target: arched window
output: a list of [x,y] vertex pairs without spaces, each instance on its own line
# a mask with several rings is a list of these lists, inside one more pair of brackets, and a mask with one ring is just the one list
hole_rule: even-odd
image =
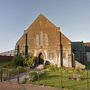
[[39,35],[37,33],[36,38],[36,46],[39,46]]
[[43,46],[43,32],[40,32],[40,45]]
[[40,32],[40,34],[37,34],[35,40],[36,46],[38,46],[41,45],[39,46],[48,45],[48,35],[45,33],[44,35],[43,32]]
[[45,36],[44,39],[45,45],[48,45],[48,36],[45,32]]

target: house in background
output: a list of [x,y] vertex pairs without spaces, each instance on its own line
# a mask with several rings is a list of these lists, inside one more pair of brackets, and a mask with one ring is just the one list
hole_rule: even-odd
[[86,54],[85,47],[83,42],[72,42],[72,51],[74,54],[74,59],[83,64],[87,63],[86,62]]
[[85,47],[83,41],[79,42],[72,42],[72,50],[74,59],[74,63],[75,67],[85,68],[85,66],[87,62],[86,52]]
[[23,35],[22,36],[17,42],[15,47],[17,51],[17,54],[20,54],[25,56],[26,55],[33,55],[38,57],[44,59],[44,64],[47,60],[48,61],[53,64],[58,66],[59,67],[63,66],[66,67],[71,67],[73,66],[72,62],[73,64],[72,56],[71,41],[61,32],[60,27],[55,26],[55,25],[44,16],[40,14],[36,19],[27,29],[28,30],[25,30]]
[[15,56],[16,54],[15,50],[9,50],[11,51],[1,52],[0,55],[3,56]]
[[87,59],[87,62],[90,62],[90,42],[86,42],[84,43],[86,52]]

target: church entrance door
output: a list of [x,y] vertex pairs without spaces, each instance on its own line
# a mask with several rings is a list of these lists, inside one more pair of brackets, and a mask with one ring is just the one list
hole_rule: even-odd
[[37,62],[38,66],[39,64],[43,64],[44,62],[44,57],[41,51],[38,56]]

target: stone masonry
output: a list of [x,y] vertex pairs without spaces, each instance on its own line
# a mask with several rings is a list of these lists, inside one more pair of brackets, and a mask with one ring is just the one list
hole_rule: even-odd
[[[48,61],[53,64],[55,65],[56,64],[59,68],[61,65],[61,60],[62,58],[63,66],[68,67],[72,67],[72,60],[71,45],[71,41],[62,33],[61,32],[60,27],[57,27],[50,21],[44,16],[40,14],[36,19],[27,29],[27,30],[24,31],[24,33],[21,38],[17,41],[16,46],[16,50],[17,50],[19,54],[25,55],[25,51],[26,39],[26,35],[27,33],[27,38],[28,54],[31,55],[37,56],[41,53],[42,55],[43,60],[44,58],[44,62],[47,61]],[[18,47],[18,51],[17,49]]]

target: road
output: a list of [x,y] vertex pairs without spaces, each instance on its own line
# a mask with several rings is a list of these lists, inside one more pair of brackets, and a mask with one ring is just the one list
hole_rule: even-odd
[[0,90],[62,90],[57,88],[44,86],[40,86],[29,84],[20,84],[8,82],[0,82]]

